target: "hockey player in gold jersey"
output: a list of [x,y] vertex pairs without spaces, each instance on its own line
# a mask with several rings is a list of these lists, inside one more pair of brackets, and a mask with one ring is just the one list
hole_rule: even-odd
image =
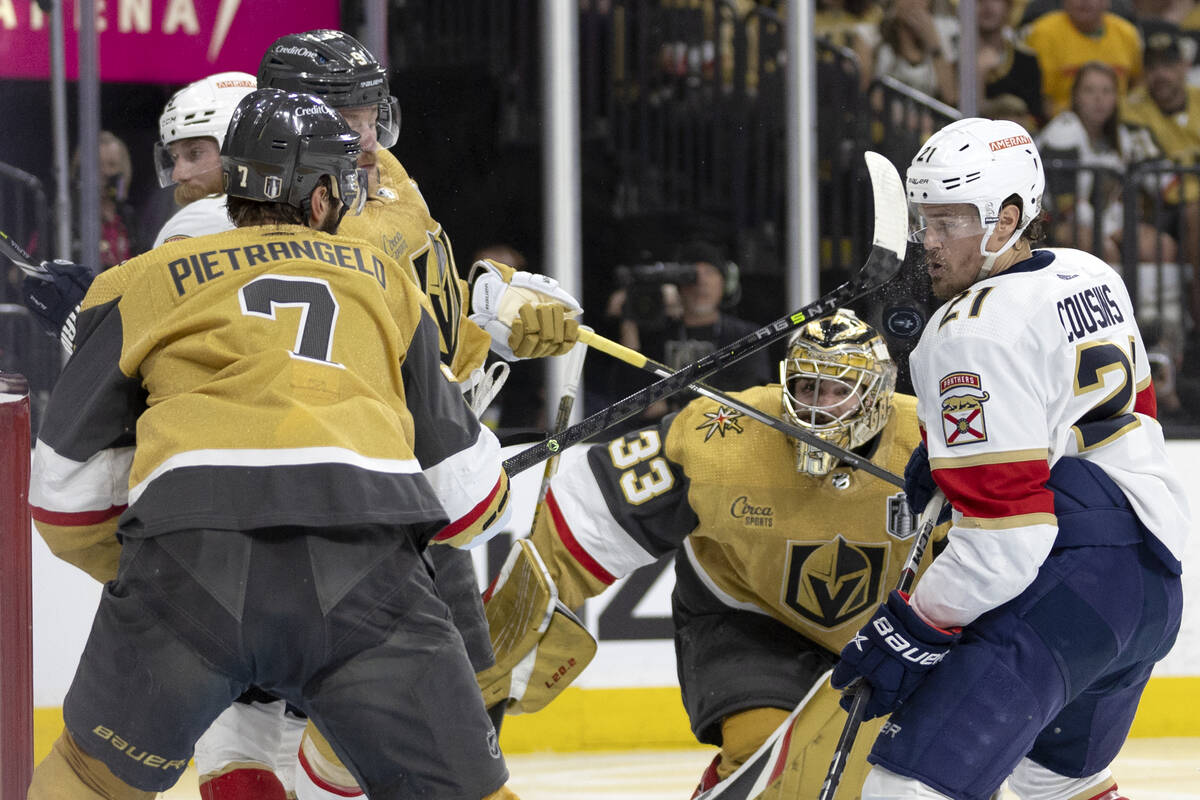
[[[258,86],[317,94],[336,109],[363,140],[358,165],[367,171],[367,198],[362,215],[346,218],[339,233],[368,241],[406,267],[423,290],[438,327],[442,360],[477,414],[482,413],[508,373],[504,363],[483,369],[489,348],[507,360],[563,354],[577,339],[579,303],[549,278],[516,270],[490,260],[477,263],[471,277],[475,289],[470,293],[457,271],[448,235],[430,212],[414,180],[387,149],[397,142],[400,114],[395,97],[390,95],[386,69],[354,38],[337,30],[315,30],[280,37],[268,48],[259,65]],[[472,561],[466,553],[435,546],[429,551],[435,566],[438,591],[451,607],[455,624],[463,636],[474,667],[481,672],[493,667],[493,657]],[[297,793],[302,799],[358,795],[351,777],[310,725],[302,748]],[[499,723],[504,709],[496,708],[493,718]]]
[[[895,582],[915,531],[901,491],[881,479],[840,464],[834,456],[746,418],[734,409],[702,397],[657,425],[587,449],[585,456],[563,457],[531,538],[562,603],[574,608],[621,577],[669,552],[675,553],[676,583],[672,599],[678,672],[685,707],[697,739],[722,748],[700,783],[705,790],[735,771],[808,695],[808,700],[793,729],[789,765],[761,797],[817,797],[845,717],[826,676],[841,649]],[[803,326],[790,341],[779,384],[754,387],[734,396],[766,413],[779,414],[828,441],[864,455],[883,468],[900,473],[918,439],[914,398],[894,393],[896,369],[877,333],[846,309]],[[854,748],[843,786],[862,784],[867,745]],[[883,720],[868,723],[877,732]]]
[[37,445],[30,494],[36,525],[54,552],[108,583],[63,710],[67,728],[34,774],[30,798],[146,798],[175,784],[198,737],[235,696],[254,685],[281,697],[316,719],[371,797],[511,798],[504,764],[463,644],[420,554],[430,540],[461,546],[483,541],[505,524],[508,490],[495,437],[480,425],[441,370],[436,326],[407,270],[368,243],[332,236],[346,211],[360,211],[364,185],[356,165],[359,138],[336,112],[315,97],[265,89],[247,96],[234,113],[222,152],[233,231],[168,244],[98,276],[78,313],[76,349],[51,397]]

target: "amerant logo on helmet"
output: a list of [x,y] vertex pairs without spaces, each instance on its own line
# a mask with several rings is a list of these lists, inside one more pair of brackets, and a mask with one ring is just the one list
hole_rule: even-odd
[[989,147],[991,151],[995,152],[1000,150],[1018,146],[1032,144],[1031,138],[1027,135],[1018,135],[1016,136],[1008,137],[990,142]]
[[232,88],[245,88],[256,89],[257,85],[255,81],[239,80],[223,80],[215,82],[215,87],[219,89]]

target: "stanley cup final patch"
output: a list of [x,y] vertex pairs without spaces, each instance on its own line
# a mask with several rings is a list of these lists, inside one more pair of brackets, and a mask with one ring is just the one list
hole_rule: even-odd
[[947,446],[978,443],[987,440],[984,404],[989,398],[989,393],[982,390],[979,375],[967,372],[954,372],[943,377],[939,382],[939,393],[941,397],[941,411],[943,432]]

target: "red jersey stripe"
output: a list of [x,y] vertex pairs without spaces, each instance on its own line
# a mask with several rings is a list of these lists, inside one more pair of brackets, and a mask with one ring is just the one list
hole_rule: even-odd
[[546,506],[551,514],[555,529],[564,545],[575,560],[596,578],[606,585],[610,585],[615,581],[615,577],[602,567],[584,548],[573,535],[565,519],[553,493],[553,489],[548,489],[545,500]]

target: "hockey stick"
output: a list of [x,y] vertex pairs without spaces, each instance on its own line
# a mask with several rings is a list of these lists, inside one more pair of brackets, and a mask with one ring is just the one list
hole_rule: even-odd
[[32,256],[13,240],[4,232],[0,230],[0,252],[25,273],[29,276],[43,280],[52,280],[48,269],[39,263],[35,263]]
[[[851,705],[819,796],[817,800],[833,800],[865,713],[866,706],[871,696],[871,686],[859,680],[846,687],[845,693],[852,696]],[[911,590],[923,555],[946,499],[940,488],[932,496],[920,517],[920,525],[896,586],[897,590],[907,593]]]
[[811,320],[828,314],[885,284],[897,275],[901,267],[906,247],[907,217],[903,187],[894,166],[883,156],[869,151],[864,154],[871,179],[875,213],[873,245],[869,257],[858,274],[816,301],[690,364],[535,445],[506,460],[503,466],[510,477],[549,458],[564,448],[596,435],[645,409],[653,403],[678,392],[762,348]]
[[[829,442],[798,426],[761,411],[703,383],[698,382],[688,387],[701,395],[718,402],[744,415],[771,427],[785,435],[802,441],[834,456],[847,465],[860,469],[903,489],[904,478],[879,466],[851,451]],[[646,370],[662,377],[673,374],[668,366],[649,358],[638,352],[588,330],[581,329],[579,341],[628,364]]]
[[[582,370],[587,351],[587,336],[592,335],[592,329],[581,326],[579,330],[579,340],[568,353],[564,373],[564,383],[557,411],[553,432],[557,433],[566,429],[570,421],[570,417],[579,388],[582,376]],[[546,461],[542,481],[538,493],[531,530],[535,530],[551,480],[556,471],[561,453],[556,453]]]
[[[785,720],[738,770],[709,790],[697,796],[693,800],[754,800],[784,771],[791,755],[792,729],[795,720],[812,696],[829,678],[830,672],[826,672],[813,686],[805,697]],[[941,509],[944,496],[938,490],[920,517],[920,525],[896,585],[903,590],[910,588]],[[866,697],[855,718],[853,706],[836,748],[819,800],[830,800],[842,773],[865,709]],[[856,695],[869,695],[869,691],[857,690]],[[850,719],[854,719],[853,730],[850,730]],[[799,742],[801,748],[809,742]],[[836,776],[830,784],[836,766]]]

